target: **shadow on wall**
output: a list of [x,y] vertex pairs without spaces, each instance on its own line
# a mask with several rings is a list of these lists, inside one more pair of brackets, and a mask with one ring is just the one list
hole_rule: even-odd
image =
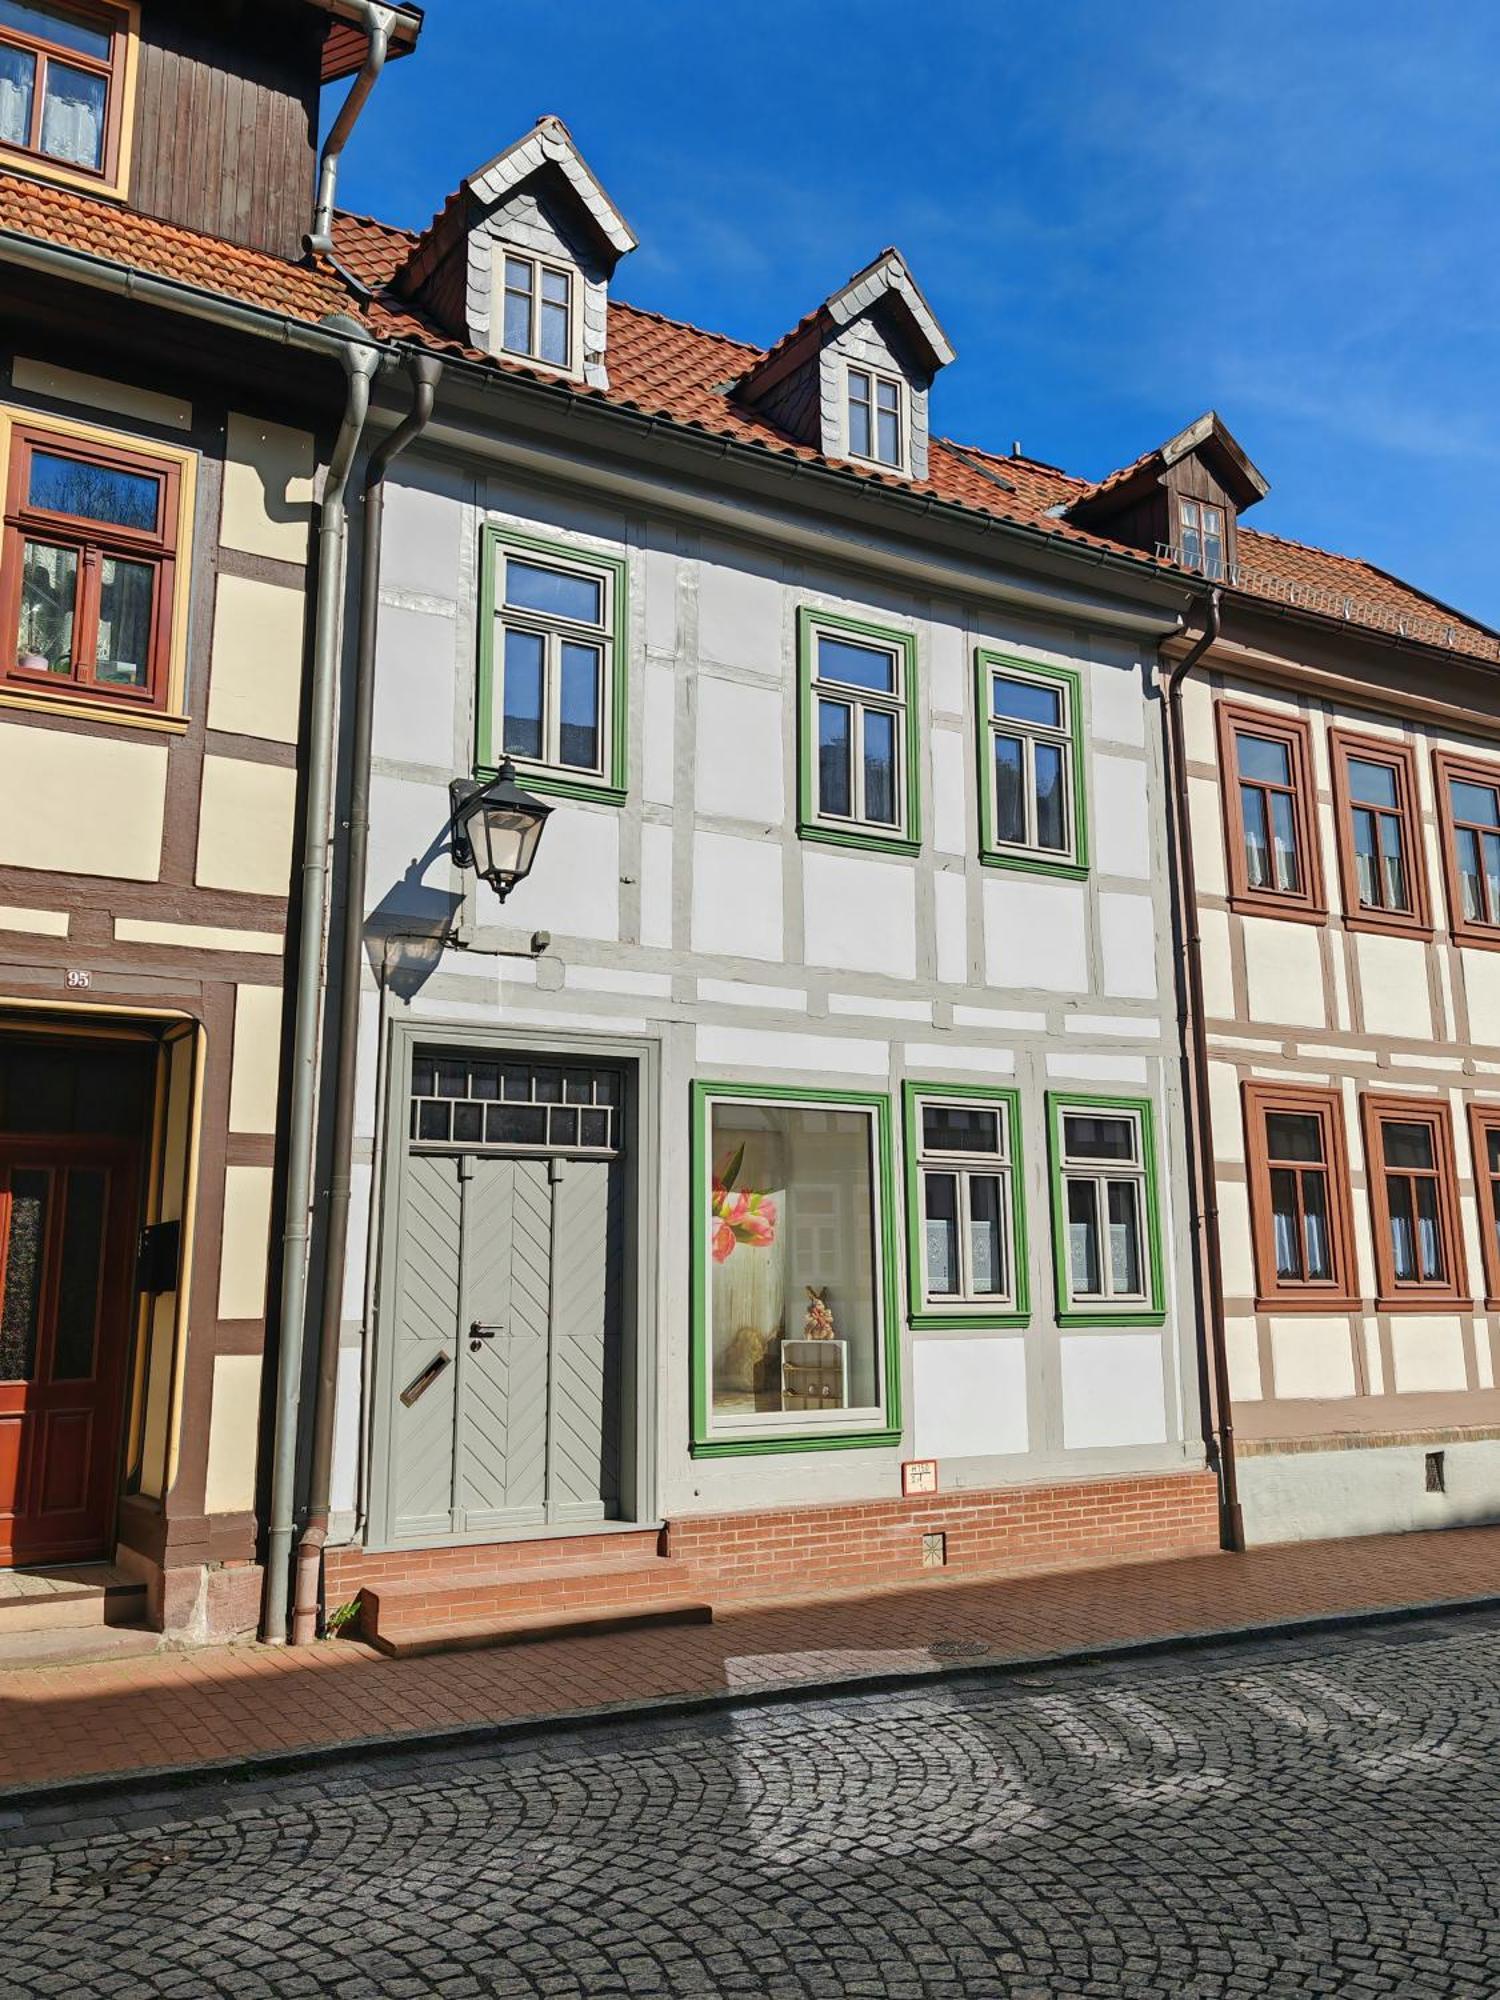
[[410,860],[400,879],[388,888],[365,920],[366,952],[372,971],[393,996],[407,1002],[417,995],[440,966],[446,940],[450,938],[464,901],[460,893],[432,886],[424,878],[433,861],[450,850],[450,833],[446,826],[422,854]]

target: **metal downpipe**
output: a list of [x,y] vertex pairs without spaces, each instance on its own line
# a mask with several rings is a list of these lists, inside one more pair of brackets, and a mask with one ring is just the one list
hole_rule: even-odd
[[312,229],[306,240],[306,248],[315,255],[333,256],[332,228],[339,170],[343,151],[358,119],[385,66],[395,16],[392,9],[376,0],[359,0],[368,42],[366,58],[325,140],[320,157],[318,189]]
[[326,910],[333,743],[348,480],[365,421],[380,354],[374,343],[349,343],[342,352],[347,376],[346,408],[325,481],[319,516],[317,585],[308,748],[308,768],[291,1071],[276,1390],[263,1637],[272,1644],[285,1639],[300,1409],[323,937]]
[[1221,590],[1216,586],[1207,600],[1204,632],[1167,676],[1164,712],[1171,801],[1182,903],[1181,1033],[1190,1073],[1193,1102],[1190,1129],[1209,1354],[1213,1422],[1219,1454],[1221,1540],[1226,1548],[1239,1552],[1245,1547],[1242,1507],[1238,1492],[1232,1401],[1227,1360],[1222,1261],[1214,1163],[1215,1159],[1206,1036],[1196,875],[1190,829],[1190,806],[1181,705],[1181,692],[1188,675],[1221,634]]
[[370,803],[370,771],[385,478],[391,464],[421,433],[430,419],[442,370],[434,356],[412,356],[408,363],[413,382],[413,405],[403,421],[372,454],[365,477],[358,630],[349,750],[351,766],[344,863],[344,904],[338,949],[339,996],[334,1045],[336,1056],[318,1363],[315,1387],[306,1520],[298,1548],[290,1636],[294,1646],[315,1639],[322,1553],[327,1537],[350,1202]]

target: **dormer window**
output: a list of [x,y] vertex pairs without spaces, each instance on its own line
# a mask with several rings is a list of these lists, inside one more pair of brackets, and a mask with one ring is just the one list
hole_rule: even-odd
[[1221,580],[1225,573],[1225,542],[1223,509],[1203,502],[1181,498],[1179,502],[1180,528],[1180,557],[1184,566],[1197,571],[1212,580]]
[[566,267],[504,248],[499,254],[503,264],[503,352],[568,370],[574,366],[574,277]]
[[847,370],[848,394],[848,454],[873,463],[898,469],[904,464],[903,437],[903,398],[901,381],[853,365]]
[[130,23],[123,10],[100,6],[56,6],[49,0],[0,0],[0,158],[11,151],[93,187],[123,177],[119,159]]

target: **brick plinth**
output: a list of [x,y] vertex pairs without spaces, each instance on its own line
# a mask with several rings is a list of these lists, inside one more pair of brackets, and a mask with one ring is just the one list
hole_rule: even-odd
[[1214,1552],[1219,1546],[1217,1487],[1212,1472],[1198,1471],[966,1491],[874,1502],[683,1517],[668,1522],[662,1552],[691,1566],[714,1598],[906,1583],[935,1572],[924,1564],[923,1535],[943,1535],[943,1573],[993,1576]]

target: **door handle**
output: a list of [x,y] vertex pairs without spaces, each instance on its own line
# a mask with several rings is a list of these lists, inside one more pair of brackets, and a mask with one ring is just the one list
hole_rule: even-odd
[[472,1322],[469,1331],[470,1352],[477,1352],[483,1344],[505,1331],[504,1327],[497,1324],[487,1324],[476,1321]]

